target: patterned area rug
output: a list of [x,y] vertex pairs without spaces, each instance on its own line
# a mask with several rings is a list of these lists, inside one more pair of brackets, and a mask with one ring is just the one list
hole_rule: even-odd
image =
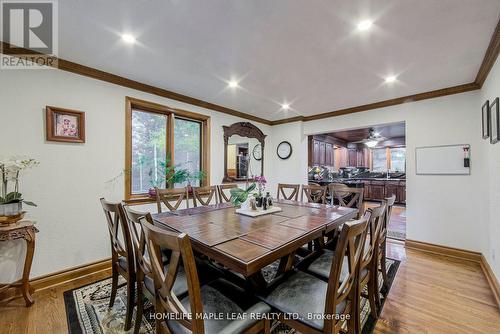
[[[123,331],[126,306],[126,287],[123,286],[118,289],[117,297],[112,308],[108,308],[109,301],[111,290],[111,279],[109,278],[78,288],[64,292],[64,296],[69,332],[71,334],[114,334],[133,333],[133,328],[129,331]],[[363,334],[372,333],[377,321],[370,316],[370,307],[367,299],[362,298],[361,305],[362,311],[361,318],[363,326]],[[388,285],[388,289],[381,287],[380,291],[382,303],[382,307],[385,301],[385,297],[389,291],[401,261],[387,259],[388,276],[389,280]],[[154,320],[150,320],[150,314],[154,311],[151,304],[145,306],[146,309],[142,321],[140,333],[145,334],[151,334],[155,333],[154,324]],[[283,324],[274,323],[272,333],[275,334],[299,334],[299,333]],[[274,265],[267,268],[270,272],[275,270]],[[267,272],[263,274],[268,277],[275,274]],[[379,283],[383,281],[380,273]]]

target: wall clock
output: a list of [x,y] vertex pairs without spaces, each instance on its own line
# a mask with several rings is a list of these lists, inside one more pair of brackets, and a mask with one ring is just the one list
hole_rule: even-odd
[[253,149],[252,154],[255,160],[259,161],[262,160],[262,148],[261,144],[256,144]]
[[292,148],[291,144],[287,141],[283,141],[278,145],[277,149],[277,153],[278,157],[284,160],[288,159],[291,156],[292,152]]

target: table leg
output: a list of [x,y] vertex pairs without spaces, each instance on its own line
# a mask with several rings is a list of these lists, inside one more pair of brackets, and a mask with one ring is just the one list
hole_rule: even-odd
[[34,253],[35,245],[35,235],[34,231],[29,230],[28,234],[25,238],[27,245],[26,255],[23,272],[22,279],[22,293],[25,300],[25,303],[27,307],[31,306],[34,302],[34,300],[31,294],[33,293],[33,289],[30,284],[29,281],[30,272]]
[[278,275],[286,272],[292,269],[294,262],[296,251],[293,251],[293,252],[281,258],[280,263],[278,269]]

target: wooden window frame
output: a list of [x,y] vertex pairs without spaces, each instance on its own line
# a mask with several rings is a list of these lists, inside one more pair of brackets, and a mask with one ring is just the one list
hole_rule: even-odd
[[136,204],[153,202],[156,200],[145,194],[132,194],[132,188],[131,175],[132,161],[132,114],[133,110],[138,110],[167,116],[167,124],[166,139],[167,151],[171,158],[171,163],[175,163],[174,150],[174,136],[175,118],[200,122],[201,126],[201,152],[200,169],[206,173],[206,177],[201,184],[203,186],[210,185],[210,116],[170,107],[159,104],[138,99],[126,96],[125,142],[125,202],[131,204]]
[[[390,150],[394,148],[402,148],[402,146],[393,146],[395,147],[390,146],[385,148],[386,152],[386,170],[391,170],[392,168],[392,161],[391,154]],[[371,160],[370,165],[371,170],[373,170],[373,149],[370,150]],[[406,165],[405,167],[405,174],[406,172]]]

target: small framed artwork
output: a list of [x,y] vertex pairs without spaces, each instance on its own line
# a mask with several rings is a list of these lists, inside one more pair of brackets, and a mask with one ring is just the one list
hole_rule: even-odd
[[489,108],[490,112],[490,143],[493,144],[497,143],[500,139],[500,124],[499,103],[499,99],[498,97],[490,104]]
[[487,139],[489,137],[490,133],[490,121],[489,104],[489,100],[486,100],[482,107],[482,137],[483,139]]
[[48,106],[46,108],[46,141],[52,141],[81,143],[85,143],[85,114],[84,112]]

